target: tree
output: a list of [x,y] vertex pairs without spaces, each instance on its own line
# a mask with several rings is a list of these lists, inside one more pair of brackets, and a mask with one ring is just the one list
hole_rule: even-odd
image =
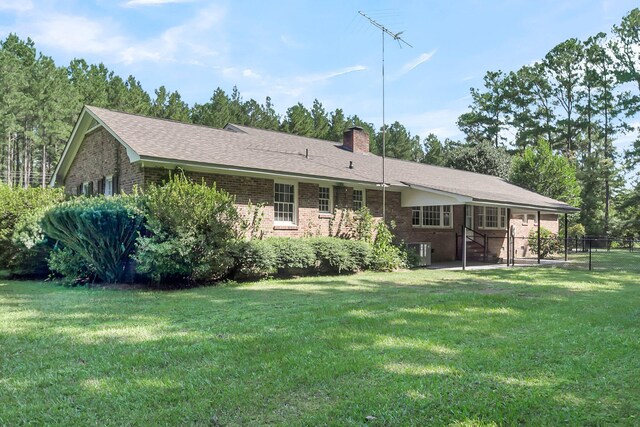
[[298,103],[287,110],[286,115],[281,126],[283,131],[302,136],[312,137],[314,134],[314,124],[312,114],[300,103]]
[[[385,137],[386,155],[390,157],[404,160],[419,161],[423,158],[424,154],[421,147],[419,136],[411,136],[411,134],[403,125],[396,121],[387,129]],[[382,153],[382,128],[376,137],[376,152]]]
[[156,117],[163,118],[185,122],[190,122],[189,108],[187,104],[182,101],[180,94],[176,91],[169,94],[164,86],[161,86],[155,90],[156,97],[152,104],[151,114]]
[[565,156],[554,154],[548,141],[540,139],[536,146],[528,146],[522,154],[514,157],[509,180],[513,183],[527,189],[557,200],[560,200],[575,206],[579,204],[580,187],[576,178],[576,169]]
[[421,161],[423,163],[429,164],[437,166],[444,166],[446,163],[446,157],[444,148],[442,144],[436,135],[431,133],[424,139],[423,144],[424,156]]
[[555,117],[551,100],[551,88],[544,68],[539,62],[531,66],[524,66],[516,72],[510,72],[506,80],[506,94],[510,120],[509,125],[513,127],[516,131],[514,143],[519,150],[524,150],[527,146],[535,144],[541,138],[546,137],[549,142],[553,141],[553,124]]
[[493,72],[489,70],[484,77],[484,84],[487,91],[482,92],[472,87],[471,94],[473,101],[470,112],[462,114],[459,118],[457,123],[460,130],[466,134],[468,143],[477,143],[483,141],[490,141],[497,147],[504,142],[504,138],[501,134],[508,121],[507,112],[508,111],[507,104],[506,77],[502,71]]
[[487,141],[476,144],[471,144],[461,145],[451,149],[448,155],[446,166],[457,169],[480,173],[497,176],[506,179],[508,178],[510,170],[511,158],[504,148],[497,148]]
[[316,138],[323,139],[327,139],[329,136],[329,120],[321,102],[316,99],[314,99],[313,105],[310,113],[313,121],[314,130],[313,135]]
[[558,120],[555,125],[560,137],[563,147],[557,147],[563,149],[567,157],[571,157],[576,149],[575,143],[580,130],[580,121],[576,114],[576,105],[580,102],[583,95],[580,89],[582,76],[581,76],[584,53],[584,47],[582,41],[572,38],[555,46],[545,57],[544,64],[551,78],[551,85],[554,102],[564,113],[563,117]]
[[342,141],[344,132],[347,128],[347,121],[344,115],[343,110],[338,108],[330,114],[330,123],[328,131],[327,139],[331,141]]

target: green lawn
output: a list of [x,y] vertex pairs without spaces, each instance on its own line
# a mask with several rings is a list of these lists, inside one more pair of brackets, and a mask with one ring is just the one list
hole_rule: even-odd
[[549,268],[517,268],[468,272],[420,271],[274,281],[172,292],[72,289],[45,283],[0,281],[0,425],[41,424],[74,425],[360,425],[640,425],[640,286],[636,273],[596,271],[590,272]]

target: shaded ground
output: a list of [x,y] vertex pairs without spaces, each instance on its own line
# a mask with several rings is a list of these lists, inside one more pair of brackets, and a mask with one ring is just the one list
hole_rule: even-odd
[[397,273],[297,279],[170,292],[70,289],[42,283],[0,281],[0,425],[39,424],[87,425],[162,424],[217,425],[262,424],[295,425],[347,424],[356,425],[483,425],[504,424],[567,425],[638,424],[640,411],[640,286],[636,274],[621,270],[588,272],[553,268],[521,268],[463,272],[427,270]]

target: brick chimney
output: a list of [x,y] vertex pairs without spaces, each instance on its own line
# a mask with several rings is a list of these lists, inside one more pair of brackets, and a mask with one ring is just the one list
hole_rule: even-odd
[[343,143],[342,147],[347,150],[356,153],[369,153],[369,137],[368,133],[364,131],[361,127],[354,126],[346,130],[343,135]]

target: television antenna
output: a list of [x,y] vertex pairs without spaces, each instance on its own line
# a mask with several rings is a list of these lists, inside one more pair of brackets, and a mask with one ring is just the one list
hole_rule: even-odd
[[381,30],[382,40],[382,113],[383,123],[382,127],[383,131],[382,136],[382,197],[382,211],[383,221],[386,221],[386,186],[387,188],[385,172],[386,146],[386,133],[385,110],[385,34],[397,41],[401,49],[403,44],[412,47],[414,47],[401,37],[404,31],[394,32],[390,30],[361,11],[357,12],[369,21],[374,26]]

